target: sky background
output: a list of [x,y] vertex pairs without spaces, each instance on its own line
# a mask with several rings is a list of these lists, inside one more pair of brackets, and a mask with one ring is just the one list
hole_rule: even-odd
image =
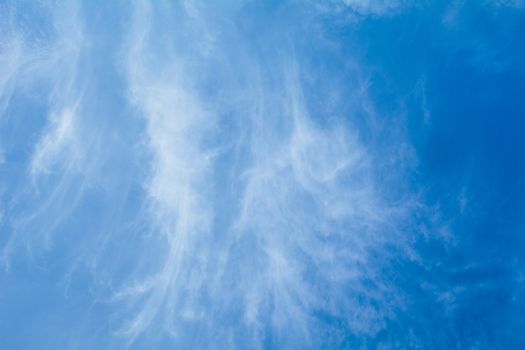
[[62,1],[0,1],[0,349],[525,349],[525,2],[521,0],[378,0]]

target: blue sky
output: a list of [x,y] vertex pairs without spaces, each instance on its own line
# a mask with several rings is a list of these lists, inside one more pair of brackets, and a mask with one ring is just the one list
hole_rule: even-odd
[[524,349],[525,271],[525,6],[524,0],[438,1],[382,0],[198,1],[0,1],[0,349]]

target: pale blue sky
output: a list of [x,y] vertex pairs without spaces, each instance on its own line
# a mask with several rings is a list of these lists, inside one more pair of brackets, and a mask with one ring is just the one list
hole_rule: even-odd
[[0,349],[525,349],[522,315],[525,311],[525,44],[525,4],[523,0],[445,1],[376,0],[204,1],[0,1]]

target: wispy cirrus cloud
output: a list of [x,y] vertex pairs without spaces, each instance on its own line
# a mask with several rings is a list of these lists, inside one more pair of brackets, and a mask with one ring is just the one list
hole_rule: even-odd
[[[174,19],[164,14],[173,10],[169,5],[136,5],[132,31],[125,52],[130,102],[143,116],[147,126],[146,147],[151,155],[150,174],[146,187],[150,204],[149,219],[153,230],[162,236],[166,244],[159,255],[161,267],[158,272],[116,294],[116,299],[130,302],[136,312],[121,332],[132,341],[160,325],[173,336],[176,343],[197,346],[219,346],[263,346],[266,337],[273,336],[277,343],[299,342],[307,346],[321,345],[314,335],[317,331],[338,333],[338,329],[325,324],[319,314],[339,320],[358,334],[374,335],[394,313],[402,298],[391,284],[385,284],[378,275],[382,261],[370,257],[391,244],[407,247],[397,227],[411,207],[410,203],[390,205],[381,195],[381,189],[374,180],[375,166],[351,119],[340,119],[332,125],[322,125],[309,114],[301,76],[316,73],[305,71],[295,58],[297,53],[292,46],[283,46],[277,56],[265,59],[249,52],[249,46],[233,27],[214,34],[214,19],[204,6],[179,7]],[[224,53],[224,48],[237,40],[242,59]],[[192,334],[195,326],[208,336],[192,340],[184,330]],[[237,338],[237,331],[250,335],[249,340]],[[199,87],[212,85],[218,91],[204,91]],[[158,33],[170,36],[171,41],[159,40]],[[201,33],[207,33],[205,46],[202,42]],[[222,79],[215,85],[214,76]]]
[[[27,124],[25,138],[6,146],[9,153],[27,152],[27,172],[16,175],[28,185],[19,188],[14,185],[10,192],[10,199],[7,205],[12,233],[4,250],[4,256],[8,257],[17,247],[24,246],[37,252],[43,247],[51,247],[62,224],[67,221],[84,197],[84,188],[91,186],[101,186],[99,171],[106,155],[100,152],[104,120],[92,118],[92,106],[102,100],[90,91],[93,79],[89,77],[89,65],[85,63],[87,54],[87,39],[84,33],[81,6],[73,1],[62,6],[42,5],[37,8],[41,15],[43,24],[39,31],[21,30],[16,21],[24,21],[15,5],[10,12],[11,25],[5,29],[9,48],[5,50],[9,81],[3,85],[2,96],[4,102],[5,126],[16,130],[22,124]],[[26,110],[23,105],[31,106]],[[106,144],[113,142],[105,139]]]
[[[85,25],[89,19],[87,6],[50,7],[52,33],[38,48],[15,36],[6,46],[7,77],[1,83],[6,109],[13,108],[11,96],[27,92],[19,84],[39,86],[43,124],[35,132],[26,172],[32,187],[15,193],[10,212],[20,206],[17,215],[9,214],[13,230],[9,253],[24,245],[36,250],[56,244],[69,248],[62,259],[68,263],[61,284],[68,296],[83,265],[89,273],[92,305],[105,304],[110,310],[112,331],[131,347],[169,337],[169,343],[188,348],[304,347],[339,346],[352,334],[356,339],[376,336],[404,305],[404,294],[382,272],[392,259],[405,259],[410,253],[411,232],[400,229],[417,206],[412,193],[391,199],[389,186],[393,180],[381,179],[387,166],[392,179],[400,180],[406,167],[404,151],[410,148],[395,130],[386,135],[405,146],[398,152],[366,140],[367,128],[388,129],[374,111],[362,66],[346,56],[339,69],[320,69],[310,62],[301,27],[280,18],[242,21],[244,15],[254,10],[250,2],[215,4],[185,1],[178,3],[134,3],[132,11],[122,14],[121,33],[99,43],[96,31]],[[400,9],[402,4],[348,1],[337,4],[365,16],[381,16]],[[324,50],[335,50],[320,32],[311,39]],[[307,5],[285,3],[291,10],[304,11]],[[331,97],[323,108],[314,104],[325,96]],[[272,4],[254,9],[273,13]],[[335,87],[340,74],[349,77]],[[77,244],[69,243],[68,237],[76,234]],[[275,28],[264,31],[268,19]],[[94,59],[103,51],[105,60]],[[255,41],[250,34],[260,33]]]
[[466,2],[336,0],[324,1],[183,1],[96,4],[79,1],[44,3],[5,2],[0,5],[0,248],[4,265],[0,272],[0,341],[5,348],[287,348],[485,348],[521,344],[519,311],[523,303],[521,238],[522,182],[520,100],[522,69],[520,43],[522,0]]

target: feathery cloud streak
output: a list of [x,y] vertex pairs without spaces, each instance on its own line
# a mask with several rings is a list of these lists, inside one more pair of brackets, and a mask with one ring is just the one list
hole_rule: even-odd
[[[408,204],[392,207],[383,199],[373,179],[374,165],[350,118],[338,118],[332,123],[324,123],[311,117],[307,109],[301,78],[305,73],[315,75],[315,71],[303,72],[293,44],[279,38],[264,38],[263,44],[280,49],[264,51],[265,58],[253,53],[248,40],[233,28],[226,27],[218,34],[214,29],[225,16],[234,16],[237,8],[214,18],[211,8],[185,3],[176,9],[163,5],[137,5],[133,29],[126,52],[130,102],[140,110],[146,120],[148,144],[153,160],[147,191],[152,209],[151,222],[165,238],[168,247],[162,269],[153,280],[147,279],[146,286],[132,289],[143,306],[124,331],[132,339],[159,321],[184,343],[189,341],[181,330],[199,326],[217,346],[217,338],[224,339],[224,346],[244,346],[236,333],[241,332],[250,335],[248,344],[263,346],[270,336],[276,344],[297,344],[304,341],[306,346],[321,345],[313,334],[315,328],[325,332],[338,332],[323,321],[320,313],[338,319],[357,333],[372,334],[378,330],[395,308],[396,290],[379,279],[375,264],[369,258],[370,250],[389,244],[404,245],[396,226]],[[201,86],[213,86],[220,91],[204,91]],[[371,279],[373,287],[366,292],[365,281]],[[161,32],[171,40],[157,42]],[[197,343],[202,347],[213,343]],[[233,52],[226,52],[230,44]]]

